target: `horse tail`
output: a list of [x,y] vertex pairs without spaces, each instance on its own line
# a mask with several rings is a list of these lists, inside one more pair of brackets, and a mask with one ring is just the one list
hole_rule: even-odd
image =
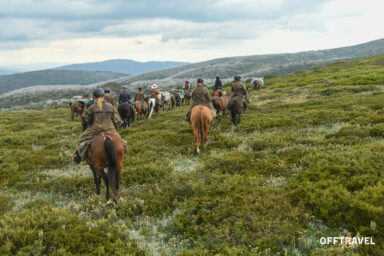
[[107,136],[104,142],[104,149],[105,149],[108,161],[108,180],[113,194],[116,196],[118,190],[117,183],[117,172],[116,168],[117,164],[117,160],[113,141],[108,137]]
[[233,102],[231,105],[231,115],[233,124],[236,125],[236,115],[238,111],[237,101],[234,97]]

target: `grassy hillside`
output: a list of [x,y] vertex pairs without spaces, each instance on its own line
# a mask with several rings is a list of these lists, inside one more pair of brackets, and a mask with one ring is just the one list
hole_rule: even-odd
[[40,71],[36,71],[13,74],[14,75],[6,75],[0,76],[0,94],[5,93],[10,91],[32,86],[43,85],[86,85],[98,82],[105,81],[125,76],[127,75],[125,74],[103,71],[90,71],[68,70],[42,70]]
[[[135,123],[133,127],[119,132],[128,141],[129,152],[125,155],[120,203],[113,208],[105,207],[104,193],[97,197],[91,172],[85,164],[77,166],[70,163],[68,157],[75,148],[81,129],[80,121],[68,122],[69,109],[0,113],[0,230],[0,254],[6,255],[43,253],[53,255],[80,254],[153,255],[382,255],[384,251],[384,181],[382,173],[384,169],[384,91],[383,74],[384,55],[337,64],[267,79],[265,88],[258,92],[251,91],[251,105],[238,127],[232,127],[228,116],[219,118],[210,130],[208,144],[201,156],[195,156],[191,126],[183,120],[187,108],[162,113],[156,118]],[[354,249],[342,249],[338,246],[320,245],[319,237],[346,236],[349,231],[352,236],[372,236],[376,245],[360,246]]]

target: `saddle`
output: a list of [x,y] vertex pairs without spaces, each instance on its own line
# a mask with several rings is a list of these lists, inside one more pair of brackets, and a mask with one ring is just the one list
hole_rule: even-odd
[[[94,138],[87,140],[86,140],[80,143],[78,147],[79,157],[80,155],[81,160],[85,160],[88,154],[88,151],[93,139]],[[121,138],[122,143],[124,147],[124,153],[127,153],[128,149],[127,145],[127,141]],[[108,138],[112,140],[112,138],[107,134],[103,133],[99,134],[104,137],[104,141],[107,137]]]

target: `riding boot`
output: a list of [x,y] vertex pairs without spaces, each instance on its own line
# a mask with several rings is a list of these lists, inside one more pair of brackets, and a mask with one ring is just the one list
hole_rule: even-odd
[[191,112],[189,111],[186,116],[187,117],[187,121],[191,124],[191,122],[190,118]]

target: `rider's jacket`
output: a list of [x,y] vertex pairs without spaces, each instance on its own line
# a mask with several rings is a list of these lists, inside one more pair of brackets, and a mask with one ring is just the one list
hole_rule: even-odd
[[142,91],[137,91],[135,96],[134,101],[144,101],[144,92]]
[[131,97],[128,91],[121,91],[120,94],[119,100],[119,104],[126,103],[130,101],[131,99]]
[[104,97],[104,101],[108,102],[109,103],[114,106],[116,105],[116,103],[113,97],[109,94],[105,94]]

